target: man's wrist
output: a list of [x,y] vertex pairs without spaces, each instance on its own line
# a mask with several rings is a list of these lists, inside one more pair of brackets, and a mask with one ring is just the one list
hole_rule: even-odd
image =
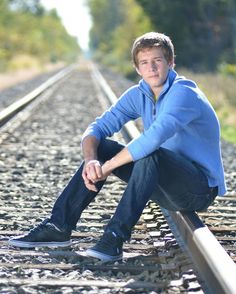
[[107,172],[111,172],[116,168],[115,161],[113,158],[111,159],[106,161],[103,166],[104,168]]
[[84,158],[84,161],[87,163],[91,161],[97,161],[97,158],[93,157],[88,157]]

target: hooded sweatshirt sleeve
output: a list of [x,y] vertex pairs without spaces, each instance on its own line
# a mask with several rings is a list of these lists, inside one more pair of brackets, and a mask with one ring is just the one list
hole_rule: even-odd
[[200,115],[200,107],[194,87],[196,86],[192,81],[184,84],[178,83],[173,85],[169,91],[164,97],[160,97],[157,103],[157,114],[153,122],[148,129],[143,132],[139,137],[131,141],[127,146],[130,153],[134,161],[144,157],[150,154],[156,150],[167,140],[172,137],[177,133],[188,127],[188,125]]
[[114,104],[106,111],[100,116],[96,118],[94,122],[90,124],[84,133],[82,139],[89,135],[95,136],[99,140],[103,138],[109,137],[113,135],[114,133],[119,131],[126,122],[136,119],[139,116],[137,106],[133,101],[134,97],[137,97],[138,91],[136,86],[129,89],[119,98],[115,104]]

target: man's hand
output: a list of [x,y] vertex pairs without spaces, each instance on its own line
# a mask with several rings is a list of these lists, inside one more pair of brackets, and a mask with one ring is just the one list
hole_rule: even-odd
[[85,186],[90,190],[97,192],[96,183],[97,182],[105,179],[106,177],[103,176],[102,168],[100,162],[97,160],[90,160],[87,162],[85,161],[84,167],[83,171],[82,176],[84,180]]
[[82,175],[85,185],[89,190],[97,192],[98,190],[96,186],[97,182],[105,180],[112,172],[116,168],[132,161],[132,157],[127,148],[124,148],[112,158],[105,162],[102,166],[97,159],[97,149],[100,142],[93,136],[88,136],[83,139],[82,146],[83,153],[85,161],[83,170]]
[[106,162],[102,167],[98,160],[91,160],[87,162],[85,160],[85,163],[83,171],[82,176],[84,180],[85,186],[90,190],[97,192],[97,189],[95,184],[99,181],[105,180],[111,173],[112,172],[109,168],[108,162]]

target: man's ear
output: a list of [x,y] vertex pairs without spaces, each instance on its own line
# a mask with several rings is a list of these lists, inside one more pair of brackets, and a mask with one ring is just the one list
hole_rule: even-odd
[[137,73],[141,76],[141,75],[138,68],[135,66],[135,69]]
[[174,68],[174,60],[172,59],[169,63],[169,68],[172,69]]

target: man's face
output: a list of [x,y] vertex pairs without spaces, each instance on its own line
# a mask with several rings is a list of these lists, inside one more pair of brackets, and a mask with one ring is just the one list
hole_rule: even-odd
[[136,70],[138,73],[150,86],[155,95],[157,96],[160,94],[162,87],[166,80],[168,73],[169,69],[173,66],[173,61],[169,62],[168,63],[161,48],[157,47],[152,47],[154,48],[148,48],[138,52],[137,56],[138,66]]

